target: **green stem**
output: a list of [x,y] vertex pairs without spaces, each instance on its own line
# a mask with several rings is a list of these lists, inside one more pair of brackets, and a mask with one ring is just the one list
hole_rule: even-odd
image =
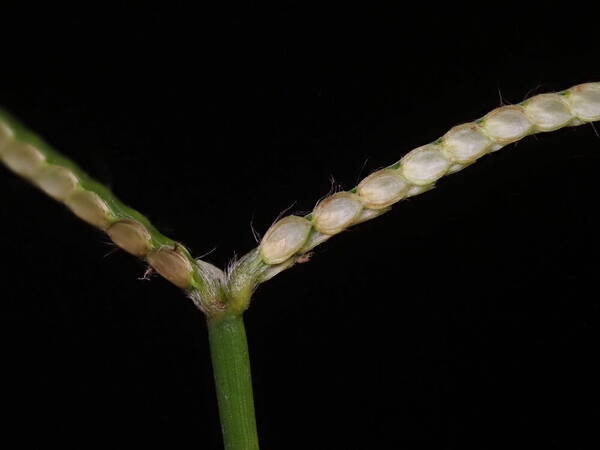
[[227,316],[209,321],[208,326],[211,354],[225,449],[230,450],[255,450],[259,449],[252,390],[251,371],[246,334],[242,314]]

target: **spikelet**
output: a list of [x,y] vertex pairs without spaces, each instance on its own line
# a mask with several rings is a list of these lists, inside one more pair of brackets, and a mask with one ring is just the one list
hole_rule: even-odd
[[186,256],[177,248],[173,249],[169,248],[160,248],[155,251],[150,253],[147,258],[150,265],[161,275],[175,285],[183,289],[188,289],[191,285],[193,274],[193,268],[192,264]]
[[320,233],[332,235],[336,234],[353,224],[362,211],[363,205],[356,195],[348,192],[338,192],[321,201],[314,210],[313,221],[315,227]]
[[367,177],[358,185],[357,190],[358,197],[366,208],[377,210],[382,209],[400,200],[406,196],[411,185],[401,175],[398,171],[389,169],[384,169],[371,174]]
[[575,116],[582,121],[587,122],[600,120],[600,83],[596,82],[597,83],[588,83],[576,86],[565,92],[565,97],[571,108]]
[[151,248],[151,237],[144,225],[136,221],[125,219],[113,223],[106,231],[114,243],[127,252],[138,257],[145,257]]
[[295,216],[287,216],[271,226],[263,238],[260,245],[261,255],[264,262],[269,265],[278,264],[285,261],[302,248],[308,238],[311,227],[311,223],[307,220],[301,217]]
[[34,181],[38,187],[48,195],[59,201],[65,201],[75,190],[79,183],[77,176],[69,169],[64,167],[53,165],[47,165],[36,177]]
[[74,192],[66,199],[65,203],[70,210],[78,217],[91,225],[104,230],[109,226],[111,219],[111,212],[106,202],[96,193],[82,189],[79,189]]
[[45,158],[41,151],[32,145],[14,140],[11,140],[3,150],[1,157],[5,165],[17,174],[26,178],[32,178],[41,171],[45,164]]

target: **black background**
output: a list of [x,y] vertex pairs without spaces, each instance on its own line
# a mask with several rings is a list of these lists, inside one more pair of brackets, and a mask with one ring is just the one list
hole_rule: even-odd
[[[348,189],[369,172],[398,160],[406,151],[440,137],[451,126],[478,118],[502,103],[517,103],[533,93],[561,90],[578,83],[600,80],[598,45],[584,8],[525,16],[521,10],[445,9],[430,4],[422,13],[396,8],[291,2],[274,5],[224,3],[199,10],[172,5],[139,8],[107,7],[50,14],[36,10],[2,17],[0,103],[147,216],[167,235],[186,244],[197,256],[216,248],[206,259],[221,266],[255,246],[249,223],[262,234],[281,211],[307,212],[334,182]],[[600,308],[597,294],[599,241],[597,209],[600,140],[589,124],[524,139],[439,182],[435,190],[399,204],[387,215],[354,228],[317,248],[313,258],[261,286],[246,317],[252,359],[258,424],[263,449],[508,449],[520,444],[548,449],[598,448]],[[218,449],[222,447],[203,316],[177,289],[160,278],[140,282],[144,264],[112,247],[106,237],[0,166],[2,261],[0,300],[2,436],[82,448],[101,440],[111,447],[168,437],[168,448]]]

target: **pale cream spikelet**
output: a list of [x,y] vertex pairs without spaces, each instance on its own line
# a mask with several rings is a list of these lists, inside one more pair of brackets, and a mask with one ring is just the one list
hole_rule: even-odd
[[[533,130],[533,125],[524,112],[522,108],[518,106],[511,105],[501,107],[494,110],[485,116],[481,124],[486,133],[499,144],[506,144],[514,142],[522,138],[528,134]],[[496,151],[499,147],[494,149]]]
[[192,280],[193,272],[193,268],[188,258],[175,248],[175,249],[163,247],[149,253],[146,259],[152,268],[169,281],[182,289],[186,289],[190,287]]
[[310,222],[304,218],[291,215],[280,220],[271,226],[261,241],[260,247],[261,257],[266,264],[278,264],[285,261],[299,251],[304,245],[308,238],[312,226]]
[[492,145],[492,141],[476,123],[467,123],[454,127],[446,133],[442,139],[444,152],[454,163],[461,163],[458,167],[451,166],[449,172],[455,172],[463,168],[465,164],[471,163],[488,152]]
[[0,157],[1,157],[9,141],[10,141],[14,138],[14,134],[11,128],[6,124],[0,121]]
[[357,194],[364,206],[370,209],[376,210],[385,208],[405,197],[411,185],[402,176],[397,170],[389,169],[383,169],[369,175],[359,183],[357,190]]
[[92,225],[105,231],[110,224],[112,217],[109,207],[104,200],[99,197],[96,193],[82,189],[76,189],[65,201],[66,206],[79,218]]
[[46,164],[45,156],[36,148],[31,144],[15,141],[10,141],[1,154],[1,159],[12,171],[21,176],[27,178],[33,178]]
[[411,151],[402,158],[401,163],[401,167],[402,175],[411,183],[421,186],[430,185],[446,174],[451,165],[451,161],[447,158],[439,145],[433,144],[428,144]]
[[526,115],[534,124],[537,130],[542,131],[553,131],[563,127],[573,120],[573,115],[570,109],[560,95],[553,93],[541,94],[533,97],[524,102],[523,108]]
[[324,199],[318,204],[313,213],[313,222],[316,229],[322,233],[331,235],[336,234],[353,224],[362,211],[363,207],[362,203],[356,195],[348,192],[339,192]]
[[48,165],[35,176],[35,182],[46,194],[59,201],[63,201],[71,195],[78,185],[79,181],[76,175],[69,169],[64,167],[53,165]]
[[584,121],[593,121],[600,120],[600,83],[596,82],[597,83],[588,83],[579,85],[569,89],[565,96],[566,101],[568,102],[574,114],[580,119]]
[[121,248],[129,253],[139,257],[143,257],[147,254],[151,247],[151,236],[145,227],[140,223],[133,220],[126,219],[124,220],[120,220],[110,225],[106,231],[106,232],[114,243]]

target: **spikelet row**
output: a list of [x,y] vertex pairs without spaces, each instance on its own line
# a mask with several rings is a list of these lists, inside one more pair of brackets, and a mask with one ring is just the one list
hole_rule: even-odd
[[259,249],[262,260],[267,265],[286,264],[338,233],[353,225],[373,218],[385,212],[395,203],[433,188],[437,180],[448,174],[454,173],[473,163],[479,158],[534,133],[551,131],[568,126],[574,126],[600,120],[600,82],[579,85],[562,92],[537,95],[517,105],[499,107],[479,120],[454,127],[438,140],[411,151],[398,162],[384,169],[374,172],[361,181],[357,187],[348,192],[338,192],[320,201],[310,215],[303,217],[287,216],[273,224],[262,239]]
[[93,180],[80,169],[59,155],[38,139],[24,131],[20,125],[6,114],[0,111],[0,160],[15,173],[27,179],[48,195],[62,203],[81,219],[106,233],[116,245],[129,253],[143,259],[157,272],[174,284],[183,289],[192,289],[199,280],[195,276],[195,262],[184,247],[160,234],[142,215],[122,204],[105,188]]

